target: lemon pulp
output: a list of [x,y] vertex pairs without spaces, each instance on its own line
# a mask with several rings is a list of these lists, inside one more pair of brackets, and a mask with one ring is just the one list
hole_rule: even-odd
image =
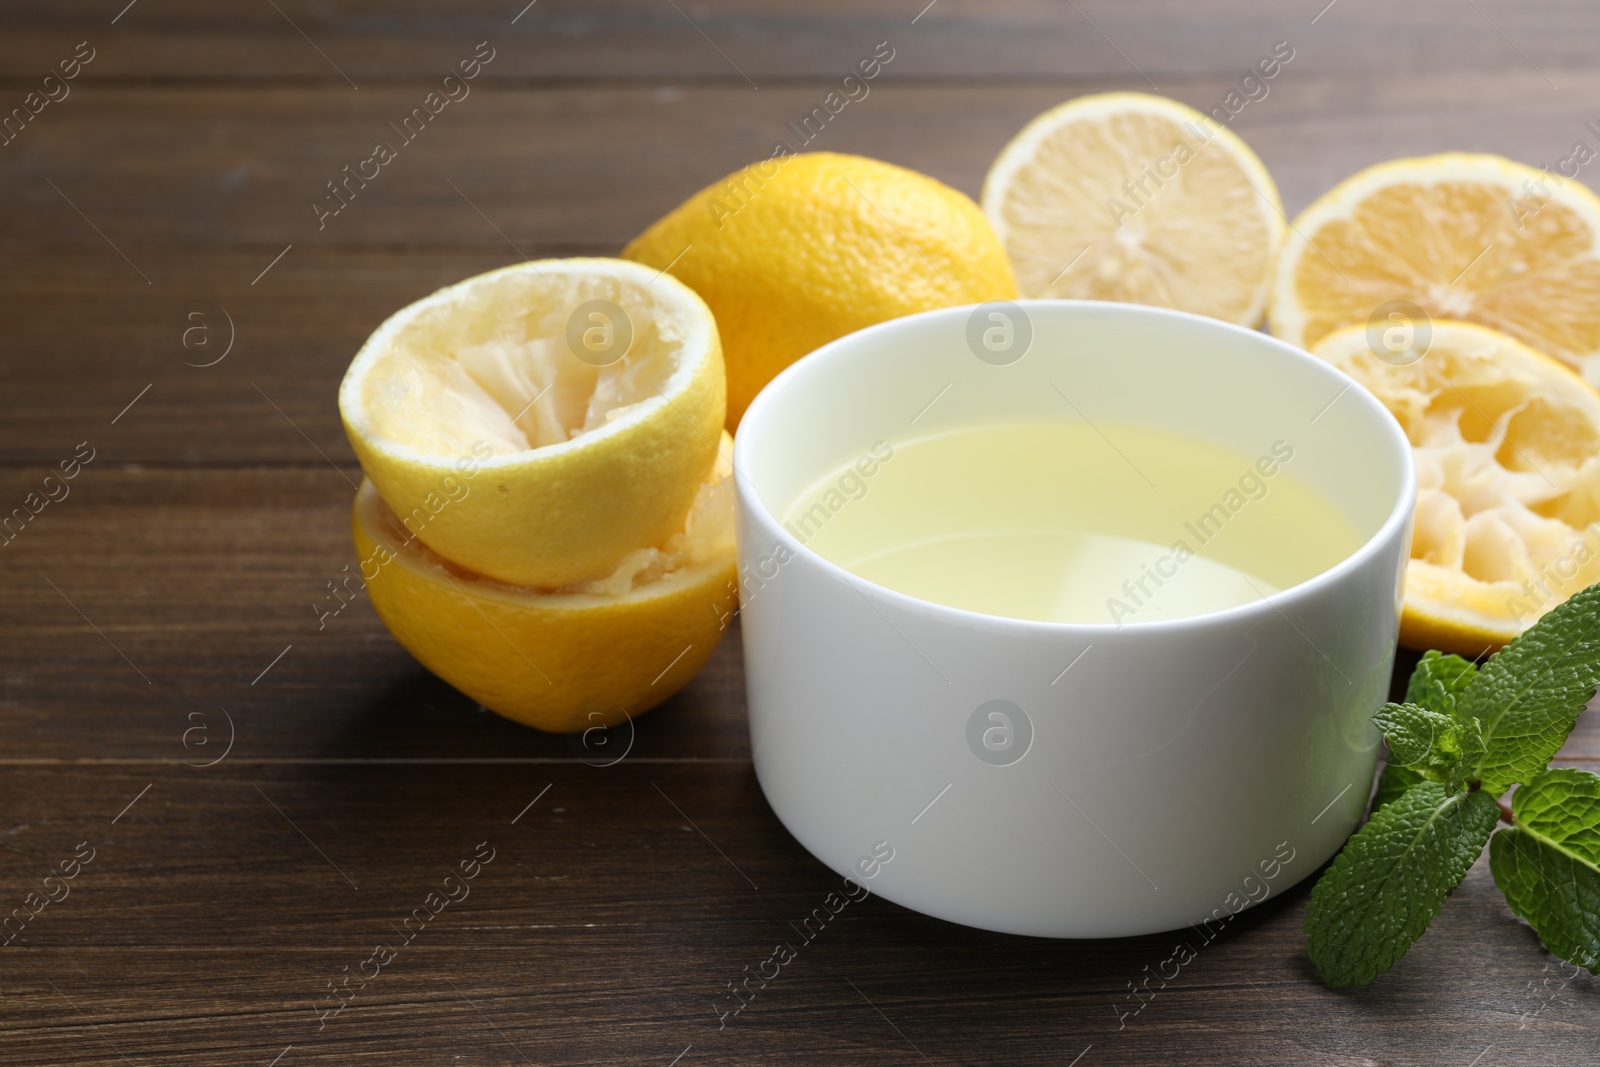
[[985,180],[982,203],[1011,260],[1020,293],[1026,297],[1096,299],[1142,303],[1190,311],[1253,327],[1266,307],[1273,258],[1284,230],[1280,197],[1262,162],[1236,134],[1179,102],[1148,94],[1117,92],[1075,98],[1036,117],[1000,152]]
[[1557,604],[1600,579],[1600,396],[1566,367],[1496,331],[1471,323],[1434,321],[1426,355],[1398,366],[1375,354],[1365,326],[1358,324],[1326,336],[1313,352],[1362,383],[1392,412],[1410,438],[1417,467],[1418,490],[1411,558],[1407,571],[1400,640],[1410,646],[1477,655],[1506,644]]
[[1297,217],[1277,264],[1269,317],[1274,335],[1309,350],[1338,328],[1383,317],[1395,302],[1409,302],[1432,320],[1469,321],[1498,330],[1580,372],[1592,383],[1600,382],[1600,198],[1582,184],[1492,154],[1449,153],[1382,163],[1357,173],[1317,199]]
[[631,551],[660,544],[682,530],[698,489],[712,467],[726,410],[723,361],[715,321],[704,302],[680,282],[636,263],[602,258],[527,262],[470,278],[402,309],[377,329],[355,357],[340,388],[340,410],[352,448],[382,497],[427,547],[464,568],[507,584],[551,590],[609,574]]
[[855,575],[912,597],[986,614],[1041,621],[1126,624],[1186,617],[1250,603],[1305,581],[1349,556],[1360,540],[1344,514],[1293,476],[1293,446],[1277,441],[1255,457],[1201,440],[1134,425],[1100,422],[1039,422],[968,426],[874,448],[830,471],[798,495],[782,517],[787,530],[810,549]]

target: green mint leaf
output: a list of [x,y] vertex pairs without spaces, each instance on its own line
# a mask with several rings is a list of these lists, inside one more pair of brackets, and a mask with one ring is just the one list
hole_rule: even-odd
[[1447,894],[1462,880],[1492,834],[1500,811],[1494,797],[1482,792],[1451,791],[1438,782],[1421,781],[1384,806],[1348,842],[1313,890],[1305,923],[1310,957],[1330,988],[1368,984],[1392,966],[1422,934],[1439,911]]
[[1405,702],[1451,718],[1460,726],[1455,737],[1447,746],[1456,760],[1435,761],[1425,773],[1427,777],[1443,781],[1451,788],[1458,788],[1477,770],[1483,753],[1481,724],[1476,719],[1458,712],[1458,700],[1479,672],[1476,665],[1460,656],[1443,654],[1435,650],[1426,653],[1418,662],[1409,680]]
[[1380,708],[1373,716],[1373,721],[1383,735],[1390,752],[1390,762],[1418,772],[1429,780],[1444,781],[1462,759],[1462,732],[1455,717],[1410,703],[1400,704],[1389,703]]
[[1460,787],[1471,781],[1473,776],[1481,766],[1486,749],[1486,745],[1481,722],[1475,718],[1471,718],[1463,725],[1462,745],[1463,761],[1446,781],[1452,787]]
[[1374,814],[1386,804],[1400,797],[1411,785],[1424,780],[1420,774],[1397,763],[1387,762],[1379,778],[1377,789],[1372,802],[1371,813]]
[[1418,662],[1409,680],[1404,702],[1418,705],[1431,711],[1454,716],[1459,696],[1477,674],[1477,665],[1466,659],[1434,650],[1426,653]]
[[1511,799],[1515,826],[1495,833],[1490,848],[1492,874],[1513,910],[1532,926],[1552,953],[1600,974],[1600,776],[1579,770],[1550,770],[1520,787]]
[[1457,699],[1456,715],[1463,722],[1476,717],[1482,724],[1483,753],[1470,769],[1470,777],[1480,780],[1484,791],[1494,796],[1540,772],[1563,744],[1600,680],[1600,587],[1599,583],[1580,592],[1552,610],[1487,662]]

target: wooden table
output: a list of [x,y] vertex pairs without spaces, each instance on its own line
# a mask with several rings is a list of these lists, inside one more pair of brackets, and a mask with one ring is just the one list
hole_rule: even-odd
[[[77,478],[0,546],[0,914],[23,905],[53,867],[92,854],[69,888],[0,950],[0,1064],[680,1063],[1259,1064],[1596,1064],[1600,1002],[1592,979],[1569,980],[1507,909],[1480,863],[1412,954],[1371,989],[1333,994],[1314,979],[1301,932],[1308,882],[1249,912],[1141,1006],[1129,993],[1187,933],[1088,943],[1007,938],[930,920],[875,898],[848,907],[743,1013],[720,1026],[715,1005],[838,881],[789,837],[766,806],[749,765],[737,631],[688,690],[640,722],[631,752],[615,765],[486,713],[418,668],[360,600],[319,623],[328,583],[354,561],[347,512],[359,472],[336,417],[335,387],[352,353],[383,316],[440,285],[527,256],[609,253],[693,190],[760,155],[881,40],[896,54],[868,96],[838,115],[812,147],[873,155],[923,170],[973,194],[997,149],[1034,113],[1083,91],[1153,88],[1209,110],[1276,41],[1290,41],[1295,58],[1234,123],[1275,173],[1291,212],[1360,165],[1448,148],[1493,151],[1552,167],[1600,116],[1600,9],[1585,1],[1151,0],[858,0],[678,1],[310,0],[10,0],[0,14],[0,106],[19,106],[35,87],[58,96],[0,146],[0,511],[23,504],[62,459],[93,453]],[[321,228],[312,203],[482,43],[493,53],[476,80]],[[474,854],[486,857],[469,889],[407,940],[396,928]],[[383,944],[401,947],[348,1001],[329,992]],[[1600,724],[1587,715],[1563,757],[1576,766],[1600,762]],[[43,75],[78,54],[76,79],[42,86]]]

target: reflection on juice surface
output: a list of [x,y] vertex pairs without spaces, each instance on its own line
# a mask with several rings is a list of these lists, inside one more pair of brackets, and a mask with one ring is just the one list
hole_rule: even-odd
[[782,520],[789,531],[819,555],[862,578],[917,598],[983,613],[1022,619],[1083,623],[1133,623],[1190,616],[1245,604],[1307,580],[1350,555],[1360,544],[1354,528],[1336,508],[1293,477],[1293,442],[1277,442],[1261,456],[1250,456],[1203,441],[1135,425],[1078,421],[980,425],[877,446],[862,457],[829,473],[800,494]]

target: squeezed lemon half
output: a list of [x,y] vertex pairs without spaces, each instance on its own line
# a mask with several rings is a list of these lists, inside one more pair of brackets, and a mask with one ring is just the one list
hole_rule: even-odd
[[375,611],[398,641],[428,669],[475,700],[508,718],[545,730],[567,732],[613,725],[650,709],[682,688],[708,660],[737,604],[731,465],[721,458],[707,481],[700,485],[683,529],[658,547],[636,548],[610,573],[553,592],[508,585],[461,568],[427,547],[383,501],[371,480],[364,481],[353,508],[354,539]]
[[377,614],[403,647],[444,680],[501,715],[544,730],[569,731],[612,725],[653,707],[681,688],[708,659],[737,604],[730,438],[722,431],[725,407],[721,350],[715,323],[701,299],[669,275],[619,260],[577,259],[522,264],[466,280],[406,308],[385,322],[356,356],[341,386],[339,407],[365,474],[351,517],[362,577]]
[[[415,517],[412,527],[426,545],[458,565],[506,583],[551,589],[604,574],[635,548],[660,544],[682,528],[699,486],[712,469],[725,410],[724,366],[716,324],[703,301],[677,280],[631,261],[569,258],[520,264],[468,279],[412,304],[385,321],[360,350],[343,379],[338,400],[347,434],[367,476],[397,514]],[[458,502],[450,499],[465,473],[474,474],[470,496]]]
[[1323,336],[1312,352],[1355,378],[1373,392],[1398,419],[1411,441],[1417,466],[1418,490],[1411,558],[1406,577],[1401,636],[1406,645],[1474,656],[1506,644],[1551,608],[1600,578],[1600,396],[1565,366],[1496,331],[1470,323],[1436,321],[1426,353],[1401,366],[1378,356],[1363,324]]

